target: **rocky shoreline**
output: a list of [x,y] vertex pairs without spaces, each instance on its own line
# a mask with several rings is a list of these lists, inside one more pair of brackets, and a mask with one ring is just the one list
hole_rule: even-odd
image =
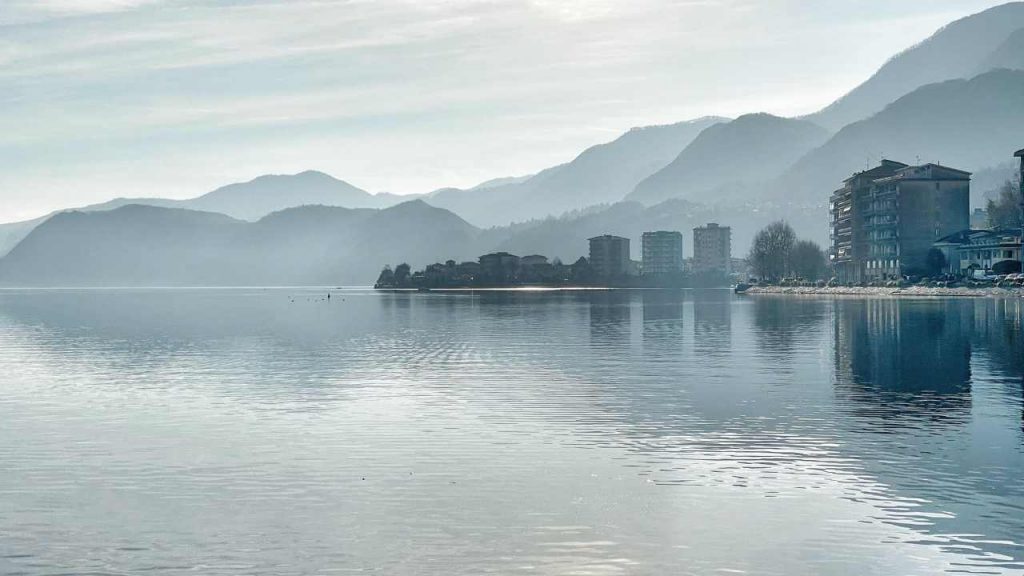
[[1018,288],[984,287],[985,288],[912,286],[899,288],[891,287],[830,287],[768,286],[752,286],[742,293],[746,294],[767,295],[818,295],[841,296],[872,296],[895,297],[967,297],[971,298],[990,297],[1010,298],[1017,297],[1024,298],[1024,289]]

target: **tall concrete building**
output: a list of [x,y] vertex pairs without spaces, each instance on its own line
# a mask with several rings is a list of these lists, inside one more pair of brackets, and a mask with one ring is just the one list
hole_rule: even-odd
[[833,269],[833,273],[841,283],[858,283],[864,280],[864,265],[867,249],[867,230],[864,224],[864,206],[876,179],[893,176],[897,171],[909,166],[899,162],[883,159],[879,166],[855,174],[843,181],[843,187],[832,193],[830,200],[831,224],[831,232],[829,256]]
[[628,238],[610,235],[603,235],[589,239],[589,259],[591,267],[597,276],[607,278],[618,277],[628,275],[631,269],[630,252],[630,242]]
[[721,226],[716,223],[709,223],[705,226],[694,228],[693,232],[694,252],[693,267],[695,272],[702,273],[710,273],[729,274],[731,270],[731,227]]
[[681,273],[683,269],[683,241],[682,234],[677,231],[656,231],[642,233],[642,276],[661,276]]
[[883,160],[880,166],[854,175],[844,182],[844,187],[833,193],[830,200],[831,220],[830,258],[835,275],[840,282],[856,282],[897,278],[907,274],[927,274],[927,256],[936,240],[970,227],[969,195],[970,173],[936,164],[914,166]]
[[1015,157],[1020,158],[1020,167],[1019,182],[1021,194],[1021,212],[1022,216],[1021,227],[1021,251],[1020,249],[1021,267],[1022,271],[1024,271],[1024,148],[1015,152]]

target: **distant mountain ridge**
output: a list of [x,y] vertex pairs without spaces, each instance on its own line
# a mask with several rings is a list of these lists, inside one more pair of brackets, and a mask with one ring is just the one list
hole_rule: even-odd
[[846,126],[820,147],[803,157],[775,182],[765,186],[774,200],[796,203],[827,204],[829,191],[836,189],[845,177],[884,157],[909,163],[933,162],[971,171],[996,165],[1009,159],[1015,149],[1020,149],[1024,128],[1024,70],[997,69],[966,80],[951,80],[919,88],[897,100],[870,118]]
[[613,141],[588,148],[570,162],[547,169],[523,181],[474,191],[442,190],[430,196],[428,200],[431,204],[451,210],[479,227],[506,225],[513,222],[542,218],[593,205],[620,201],[642,179],[667,164],[703,130],[726,119],[719,117],[706,117],[695,120],[667,125],[631,129]]
[[1013,32],[996,50],[989,55],[976,72],[981,73],[999,68],[1016,69],[1024,69],[1024,27]]
[[349,208],[383,208],[391,202],[322,172],[309,170],[293,175],[265,175],[246,182],[224,186],[194,199],[178,202],[177,207],[203,211],[219,212],[242,220],[256,220],[276,211],[303,205],[314,205],[337,206]]
[[[133,204],[221,213],[242,220],[256,220],[276,211],[303,205],[341,206],[351,208],[382,208],[406,200],[401,197],[388,194],[372,194],[322,172],[309,170],[293,175],[264,175],[248,181],[224,186],[195,198],[183,200],[156,198],[118,198],[102,203],[81,207],[76,210],[90,212],[111,210]],[[0,256],[6,254],[37,226],[55,214],[51,214],[30,221],[0,224]]]
[[105,212],[61,212],[40,225],[0,261],[0,284],[24,286],[166,286],[367,284],[385,263],[404,261],[419,265],[445,258],[476,258],[474,247],[479,231],[454,214],[416,200],[383,209],[355,209],[321,206],[305,206],[276,212],[256,222],[247,222],[216,213],[131,204]]
[[719,123],[705,129],[668,165],[639,182],[626,199],[652,205],[673,198],[683,198],[695,202],[714,203],[729,199],[743,203],[749,185],[773,179],[799,158],[827,140],[830,134],[823,128],[805,120],[783,118],[762,113],[745,115],[730,122]]
[[1010,2],[966,17],[949,24],[924,41],[893,57],[866,81],[832,104],[805,118],[831,130],[837,130],[846,125],[873,115],[898,98],[922,86],[951,79],[968,78],[991,69],[985,66],[1003,66],[993,54],[1001,50],[1011,35],[1024,27],[1024,2]]

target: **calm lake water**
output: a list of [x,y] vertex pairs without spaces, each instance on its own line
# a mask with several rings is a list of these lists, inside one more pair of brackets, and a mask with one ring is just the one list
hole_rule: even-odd
[[228,289],[214,290],[0,291],[0,573],[7,574],[674,574],[1024,574],[1024,300],[924,300],[737,297],[726,291],[660,291],[409,294],[337,291],[327,303],[323,289]]

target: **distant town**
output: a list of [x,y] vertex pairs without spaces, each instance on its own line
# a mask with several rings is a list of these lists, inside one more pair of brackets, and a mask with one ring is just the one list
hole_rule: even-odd
[[546,287],[642,287],[657,288],[786,283],[814,284],[820,286],[876,286],[931,281],[980,283],[1008,279],[1017,284],[1024,283],[1022,271],[1024,228],[1024,149],[1014,153],[1020,164],[1019,181],[1006,183],[999,198],[989,200],[987,209],[970,209],[970,172],[934,163],[911,165],[883,158],[878,166],[851,175],[829,198],[830,243],[826,250],[809,241],[798,239],[786,222],[776,222],[757,233],[746,259],[732,258],[731,228],[714,222],[692,229],[693,259],[683,259],[683,233],[675,230],[648,231],[641,235],[641,261],[631,259],[631,238],[607,234],[589,238],[588,255],[569,264],[539,254],[519,256],[505,252],[486,253],[474,261],[434,263],[414,272],[408,264],[385,267],[374,286],[379,289],[446,289],[533,286]]
[[411,271],[409,264],[400,264],[393,269],[389,266],[382,271],[374,287],[381,289],[427,289],[532,286],[558,287],[563,286],[597,287],[680,287],[693,285],[714,286],[729,285],[734,279],[734,270],[745,271],[745,262],[731,258],[731,231],[729,227],[711,223],[693,230],[694,256],[687,266],[683,256],[683,234],[678,231],[652,231],[643,233],[641,240],[642,260],[631,260],[631,242],[629,238],[607,234],[590,238],[588,257],[581,257],[570,264],[541,255],[516,256],[505,251],[481,255],[477,261],[435,263],[420,271]]

